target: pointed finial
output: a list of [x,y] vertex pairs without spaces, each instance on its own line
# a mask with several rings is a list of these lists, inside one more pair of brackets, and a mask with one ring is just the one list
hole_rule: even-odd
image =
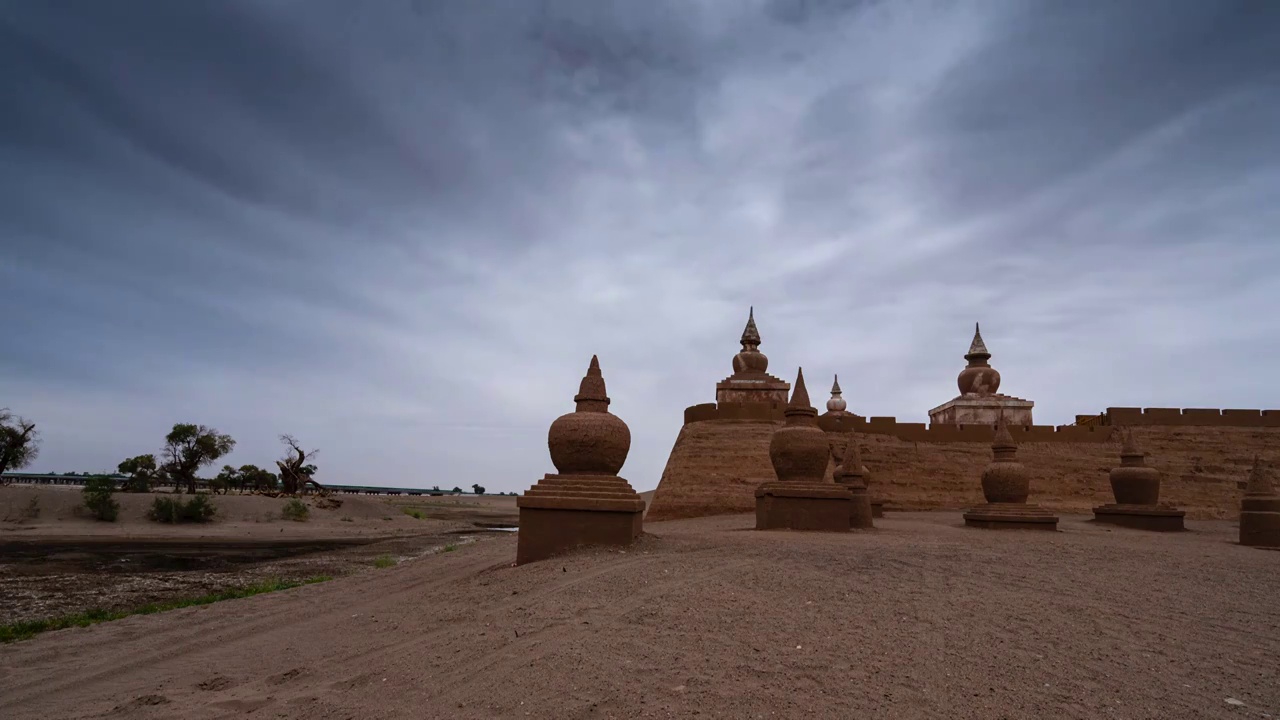
[[593,355],[587,371],[580,384],[579,393],[575,396],[576,410],[580,411],[606,412],[611,400],[607,397],[606,388],[597,356]]
[[996,450],[1006,450],[1016,448],[1016,444],[1013,439],[1004,418],[1004,413],[1002,409],[999,415],[992,447]]
[[979,323],[975,322],[975,333],[967,355],[990,355],[981,336]]
[[1260,456],[1255,454],[1246,489],[1245,494],[1254,496],[1261,495],[1267,496],[1274,494],[1273,484],[1270,475],[1261,460]]
[[789,405],[796,407],[808,408],[811,407],[811,403],[804,380],[802,368],[799,368],[796,381],[791,399]]
[[838,374],[834,374],[834,379],[833,386],[831,391],[833,395],[840,395],[842,392],[838,382]]
[[851,431],[840,458],[840,463],[835,469],[834,474],[836,481],[842,484],[855,487],[865,487],[866,483],[856,431]]
[[761,343],[761,339],[756,325],[754,319],[754,309],[752,305],[749,310],[749,317],[740,340],[744,350],[752,350],[757,348]]
[[1141,457],[1145,455],[1139,448],[1131,428],[1126,428],[1123,433],[1122,440],[1121,456],[1136,456]]
[[846,474],[856,474],[861,475],[863,465],[860,454],[860,449],[856,432],[850,432],[848,442],[845,450],[843,463],[845,467]]

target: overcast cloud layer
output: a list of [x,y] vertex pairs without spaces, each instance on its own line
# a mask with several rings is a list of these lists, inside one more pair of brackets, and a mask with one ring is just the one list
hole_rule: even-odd
[[1037,422],[1062,425],[1109,406],[1280,407],[1274,367],[1280,354],[1280,2],[1183,0],[1109,2],[629,1],[190,0],[10,1],[0,2],[0,276],[5,305],[0,340],[0,403],[41,424],[44,452],[32,471],[106,470],[127,456],[154,451],[175,421],[211,424],[240,441],[230,463],[270,465],[284,431],[319,449],[320,481],[521,490],[550,470],[545,430],[571,403],[592,353],[598,353],[616,413],[631,425],[634,444],[623,474],[640,490],[655,487],[688,405],[714,401],[714,383],[728,375],[749,304],[754,306],[772,372],[791,382],[802,364],[819,408],[837,371],[852,411],[916,422],[951,396],[977,319],[1009,394],[1035,400]]

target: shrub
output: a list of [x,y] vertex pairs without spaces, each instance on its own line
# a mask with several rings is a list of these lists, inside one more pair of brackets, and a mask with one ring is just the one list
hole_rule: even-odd
[[197,494],[185,503],[179,498],[156,497],[148,513],[149,520],[166,523],[208,522],[216,514],[216,507],[207,495]]
[[288,501],[282,510],[282,516],[286,519],[301,522],[306,521],[309,517],[309,508],[301,501],[295,498]]
[[396,560],[389,555],[381,555],[374,559],[374,566],[377,568],[385,568],[393,566],[396,564]]
[[187,503],[182,514],[184,521],[199,522],[208,522],[216,513],[216,507],[209,495],[197,494]]
[[95,477],[88,480],[82,491],[84,505],[93,515],[97,520],[113,522],[118,518],[119,504],[114,500],[113,495],[116,489],[114,481],[109,478],[101,477]]

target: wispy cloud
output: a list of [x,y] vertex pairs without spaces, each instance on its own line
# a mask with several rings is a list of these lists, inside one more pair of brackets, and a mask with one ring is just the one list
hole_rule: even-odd
[[321,448],[322,481],[483,486],[518,491],[550,467],[544,436],[551,419],[567,410],[591,354],[599,354],[616,412],[633,428],[633,453],[623,473],[643,488],[655,485],[687,405],[714,400],[713,383],[727,375],[748,304],[755,307],[773,372],[790,380],[801,364],[816,386],[836,371],[855,412],[924,421],[926,410],[952,396],[973,321],[980,320],[1008,393],[1036,400],[1038,421],[1058,424],[1111,405],[1280,407],[1267,360],[1280,350],[1280,321],[1263,310],[1280,291],[1279,267],[1280,113],[1280,9],[1264,3],[1134,2],[1113,4],[775,1],[730,3],[123,2],[8,3],[0,16],[0,146],[0,275],[8,309],[0,365],[0,402],[43,424],[42,469],[100,469],[155,446],[174,421],[211,423],[239,439],[234,462],[268,463],[283,431]]

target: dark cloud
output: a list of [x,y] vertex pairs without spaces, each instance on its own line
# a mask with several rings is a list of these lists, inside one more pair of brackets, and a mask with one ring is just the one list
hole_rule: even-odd
[[[454,485],[464,476],[494,489],[519,490],[546,469],[545,427],[566,410],[590,356],[599,353],[617,413],[633,426],[633,454],[625,472],[640,487],[654,486],[686,405],[712,400],[714,382],[727,375],[747,306],[754,304],[775,373],[790,378],[802,363],[815,386],[837,371],[855,411],[915,420],[952,394],[974,319],[980,319],[1009,393],[1037,400],[1038,419],[1059,424],[1109,405],[1280,406],[1263,382],[1280,324],[1259,310],[1276,294],[1280,121],[1280,10],[1261,2],[963,3],[778,0],[723,3],[369,1],[194,2],[56,0],[0,4],[0,272],[10,317],[0,362],[0,401],[45,425],[45,465],[96,470],[153,447],[173,421],[211,423],[241,439],[235,460],[263,464],[279,451],[274,435],[288,431],[321,448],[329,480]],[[1209,357],[1215,382],[1195,382]]]

